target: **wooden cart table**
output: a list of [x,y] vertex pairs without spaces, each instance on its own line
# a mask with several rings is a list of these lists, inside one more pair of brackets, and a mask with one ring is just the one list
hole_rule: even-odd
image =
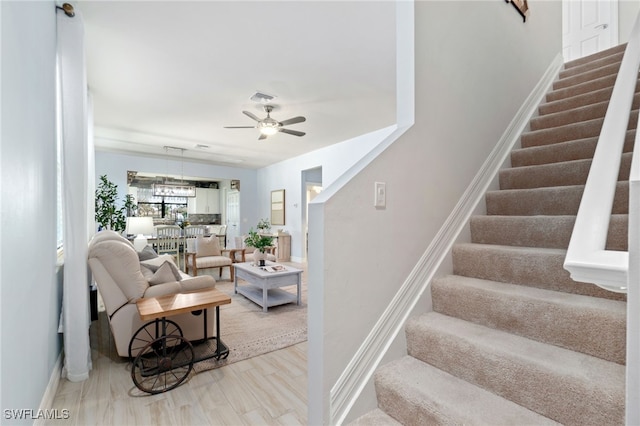
[[[228,357],[229,350],[220,337],[220,323],[219,306],[231,303],[231,297],[216,289],[207,289],[192,292],[146,298],[137,301],[138,312],[142,320],[151,320],[133,335],[129,348],[130,357],[136,354],[131,371],[131,375],[135,385],[142,391],[153,394],[165,392],[177,387],[186,379],[193,368],[193,363],[213,358],[219,359]],[[202,349],[197,356],[192,343],[184,337],[178,324],[165,318],[171,316],[203,309],[203,340],[197,346]],[[215,307],[215,318],[216,336],[207,336],[207,309]],[[208,344],[215,341],[215,347],[212,351]]]

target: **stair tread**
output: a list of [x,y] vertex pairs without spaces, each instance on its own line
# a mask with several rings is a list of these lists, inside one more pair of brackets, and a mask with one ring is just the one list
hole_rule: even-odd
[[[542,164],[529,165],[504,169],[500,170],[499,175],[500,188],[505,189],[519,189],[539,187],[561,186],[570,185],[582,185],[586,182],[592,163],[592,158],[571,160],[566,161]],[[622,153],[621,160],[620,171],[618,177],[618,181],[628,181],[633,152]]]
[[601,77],[594,80],[565,88],[557,89],[550,91],[546,96],[546,101],[550,102],[568,98],[581,94],[592,92],[592,91],[604,88],[611,87],[615,84],[616,75],[609,75],[607,76]]
[[[512,167],[518,167],[576,160],[593,158],[599,137],[596,136],[588,138],[580,139],[546,145],[534,146],[512,150],[511,155],[511,161]],[[632,152],[635,139],[636,129],[626,131],[623,152]]]
[[[561,215],[576,215],[584,189],[583,185],[570,185],[529,188],[518,188],[489,191],[485,194],[487,214],[512,215]],[[617,181],[616,191],[612,213],[617,214],[628,214],[628,201],[629,181]]]
[[456,377],[410,356],[406,356],[381,367],[375,377],[380,386],[389,386],[411,403],[423,406],[426,411],[433,414],[434,418],[415,418],[415,411],[402,407],[395,407],[408,415],[411,424],[431,424],[436,418],[443,424],[473,424],[502,425],[525,424],[558,424],[551,420],[495,394]]
[[623,294],[607,291],[593,284],[578,282],[571,279],[569,272],[565,270],[563,266],[566,255],[566,249],[558,248],[551,248],[472,243],[457,243],[452,247],[453,263],[453,274],[458,275],[547,289],[617,300],[623,300],[627,297]]
[[434,312],[430,312],[417,317],[411,318],[406,325],[409,354],[466,381],[494,392],[528,408],[562,423],[572,422],[578,424],[618,424],[624,420],[625,366],[588,355],[537,341]]
[[[610,81],[611,85],[607,85],[606,87],[598,87],[591,91],[570,96],[555,100],[542,102],[538,107],[538,111],[540,116],[562,111],[580,106],[584,106],[607,100],[610,100],[615,81]],[[640,79],[638,79],[636,85],[635,93],[640,92]]]
[[466,286],[479,288],[502,293],[543,301],[549,303],[567,305],[609,312],[622,317],[626,317],[627,304],[625,301],[611,300],[605,300],[588,296],[561,292],[557,291],[517,285],[489,280],[455,275],[446,275],[433,280],[440,282],[461,284]]
[[[599,118],[604,118],[610,102],[610,98],[601,101],[585,105],[579,105],[559,111],[542,115],[535,117],[530,120],[530,130],[536,130],[552,128],[568,124],[573,124]],[[631,110],[640,108],[640,93],[636,92],[633,97]]]
[[[470,221],[471,237],[472,243],[495,244],[501,245],[558,248],[567,249],[575,223],[576,215],[546,215],[484,215],[472,216]],[[628,214],[611,214],[606,249],[611,250],[628,250],[627,237]]]
[[590,61],[579,65],[567,67],[565,65],[564,69],[559,72],[559,77],[562,78],[580,73],[593,68],[597,68],[610,63],[620,63],[624,55],[624,51],[616,51],[609,55],[596,59]]
[[620,67],[620,62],[614,62],[616,63],[607,64],[586,70],[580,73],[562,78],[560,78],[553,83],[553,88],[557,89],[570,87],[579,84],[591,81],[598,78],[614,74],[617,74]]
[[377,408],[367,413],[366,413],[353,421],[349,423],[349,426],[400,426],[401,424],[382,410]]
[[585,354],[515,335],[511,333],[494,329],[435,312],[430,312],[408,320],[411,325],[419,324],[447,335],[454,339],[463,339],[477,347],[485,348],[487,353],[496,352],[509,355],[525,361],[537,364],[549,370],[565,376],[593,380],[599,387],[613,389],[624,390],[625,366]]
[[[432,298],[434,311],[478,324],[583,353],[621,364],[625,364],[626,354],[626,302],[568,293],[470,277],[448,275],[434,280],[432,284]],[[591,319],[586,323],[585,318]]]
[[572,68],[583,64],[592,62],[602,58],[622,52],[626,49],[627,43],[623,43],[618,45],[586,56],[569,61],[565,62],[565,69]]
[[[555,127],[523,132],[521,136],[521,143],[523,148],[533,146],[545,145],[598,136],[600,133],[604,119],[602,118],[587,120],[576,123],[567,124]],[[627,130],[635,129],[637,124],[638,116],[638,109],[631,111]]]

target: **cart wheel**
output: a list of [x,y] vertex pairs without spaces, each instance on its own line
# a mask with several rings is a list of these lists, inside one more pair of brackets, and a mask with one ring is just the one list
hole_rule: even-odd
[[156,394],[168,391],[178,386],[187,378],[193,367],[194,357],[194,351],[190,342],[182,336],[174,335],[167,335],[155,339],[147,344],[139,353],[134,360],[131,371],[132,380],[139,389],[150,394]]
[[[158,336],[162,335],[161,325],[161,321],[151,321],[141,327],[135,332],[130,341],[128,351],[129,358],[132,359],[137,355],[139,351],[143,348],[150,342],[156,340]],[[166,335],[174,335],[183,336],[183,333],[178,324],[170,320],[165,320],[166,324]]]

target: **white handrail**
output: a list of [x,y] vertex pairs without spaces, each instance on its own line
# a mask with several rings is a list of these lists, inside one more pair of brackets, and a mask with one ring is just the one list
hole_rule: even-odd
[[[640,65],[640,13],[634,25],[619,71],[614,87],[583,194],[564,264],[564,268],[570,272],[572,280],[591,283],[615,292],[627,292],[628,280],[629,252],[605,250],[605,248],[623,148]],[[630,221],[634,212],[629,211]]]
[[629,180],[628,252],[605,250],[605,246],[619,169],[622,150],[640,65],[640,13],[637,18],[627,45],[598,142],[580,206],[564,265],[574,280],[592,283],[611,291],[627,293],[626,404],[625,421],[627,425],[640,425],[640,339],[640,132],[636,132],[632,162]]
[[640,164],[640,149],[635,149],[640,143],[640,132],[636,132],[635,143],[629,182],[630,187],[629,202],[629,222],[628,239],[629,261],[627,303],[627,324],[626,383],[626,425],[640,425],[640,419],[640,376],[640,213]]

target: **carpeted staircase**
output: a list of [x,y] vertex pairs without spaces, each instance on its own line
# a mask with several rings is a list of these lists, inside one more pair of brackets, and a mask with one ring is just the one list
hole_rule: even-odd
[[[454,275],[435,279],[431,285],[433,311],[409,320],[406,326],[408,355],[379,368],[374,376],[379,408],[353,421],[353,425],[399,424],[412,425],[452,424],[521,425],[566,424],[573,425],[624,425],[626,306],[624,295],[608,292],[594,285],[573,282],[562,266],[597,140],[624,49],[623,45],[589,57],[567,63],[526,132],[521,135],[521,148],[512,151],[510,168],[499,171],[500,190],[486,193],[486,215],[473,217],[470,222],[472,243],[456,244],[452,251]],[[608,249],[627,250],[628,180],[633,140],[637,122],[637,110],[629,124],[608,239]],[[637,90],[633,106],[636,111],[640,104],[640,94]]]

